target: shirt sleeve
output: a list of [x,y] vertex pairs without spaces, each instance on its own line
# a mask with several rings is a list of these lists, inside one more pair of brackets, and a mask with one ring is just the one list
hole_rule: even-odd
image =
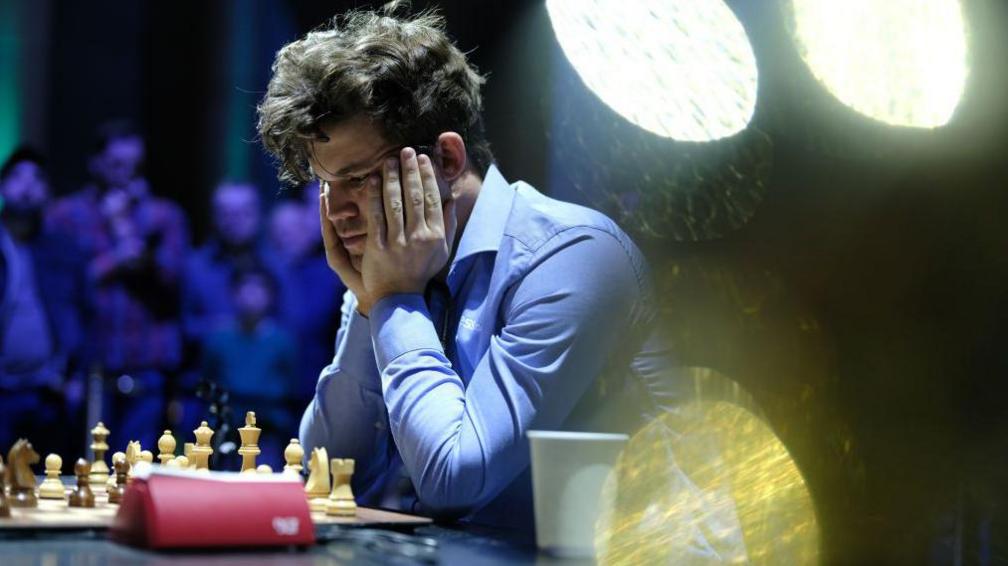
[[524,277],[515,284],[502,308],[503,323],[466,386],[447,360],[423,300],[417,295],[395,295],[381,299],[371,310],[371,327],[392,434],[423,505],[445,515],[460,515],[476,511],[495,496],[529,465],[527,430],[559,428],[587,388],[601,371],[619,340],[629,329],[632,309],[642,295],[641,285],[629,251],[617,239],[605,232],[586,228],[562,233],[542,253],[534,254]]
[[357,312],[357,302],[352,292],[346,291],[341,310],[341,326],[337,333],[335,354],[332,362],[321,371],[314,396],[302,417],[299,436],[308,458],[314,447],[325,447],[330,457],[354,458],[356,470],[351,485],[362,501],[367,501],[382,489],[379,480],[388,469],[395,450],[388,427],[388,419],[381,393],[380,379],[374,356],[368,319]]

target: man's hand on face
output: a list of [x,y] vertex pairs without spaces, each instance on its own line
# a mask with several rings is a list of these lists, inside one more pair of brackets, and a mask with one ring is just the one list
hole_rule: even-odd
[[400,160],[388,159],[383,170],[381,187],[376,182],[368,185],[368,238],[361,271],[364,287],[375,302],[386,296],[399,293],[423,293],[427,284],[447,263],[456,228],[454,201],[450,201],[443,211],[438,185],[430,156],[417,154],[411,147],[400,151]]
[[375,175],[367,182],[367,215],[368,237],[359,271],[354,268],[350,255],[339,240],[333,227],[326,217],[326,195],[322,196],[321,207],[323,234],[329,264],[358,299],[358,311],[367,316],[372,305],[385,296],[400,293],[422,293],[427,284],[447,263],[457,227],[454,200],[448,202],[443,211],[440,193],[430,156],[416,154],[412,147],[401,150],[400,160],[390,159],[383,166],[381,182]]

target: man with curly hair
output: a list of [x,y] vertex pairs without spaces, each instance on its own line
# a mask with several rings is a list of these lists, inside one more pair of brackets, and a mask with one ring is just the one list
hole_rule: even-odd
[[444,34],[444,21],[433,12],[400,19],[394,7],[380,12],[353,11],[279,50],[268,89],[258,108],[260,139],[279,162],[281,179],[290,183],[320,182],[320,216],[329,265],[347,286],[334,359],[321,373],[314,397],[304,415],[299,436],[306,447],[325,446],[330,454],[357,459],[354,489],[362,502],[388,501],[389,486],[411,483],[416,499],[405,503],[413,510],[489,524],[532,526],[528,429],[597,429],[614,426],[600,409],[616,407],[615,394],[635,389],[634,370],[652,311],[645,261],[627,235],[601,213],[546,197],[525,183],[508,183],[495,165],[481,122],[481,76]]

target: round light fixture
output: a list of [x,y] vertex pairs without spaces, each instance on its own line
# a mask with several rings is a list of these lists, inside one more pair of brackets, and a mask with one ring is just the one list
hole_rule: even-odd
[[753,52],[744,29],[729,8],[719,0],[622,1],[618,0],[547,0],[546,5],[559,45],[581,79],[605,104],[634,124],[652,133],[682,141],[708,141],[730,136],[745,128],[754,114],[757,86],[757,69]]
[[892,125],[933,129],[948,123],[962,95],[967,75],[967,45],[961,6],[957,0],[932,0],[926,3],[915,0],[847,0],[840,2],[821,0],[791,0],[788,5],[790,25],[801,55],[817,80],[845,105],[869,117]]

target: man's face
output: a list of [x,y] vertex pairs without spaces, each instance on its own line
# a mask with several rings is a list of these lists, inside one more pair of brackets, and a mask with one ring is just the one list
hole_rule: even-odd
[[4,200],[4,206],[15,211],[24,212],[40,210],[48,198],[48,184],[43,170],[35,163],[31,161],[22,161],[14,166],[7,177],[0,184],[0,193]]
[[139,174],[139,170],[144,158],[145,149],[143,140],[138,135],[112,139],[101,154],[97,156],[96,173],[104,184],[110,187],[125,187]]
[[273,297],[269,284],[260,277],[255,275],[246,277],[234,288],[234,303],[237,314],[242,318],[249,319],[260,319],[268,312],[272,304]]
[[[397,157],[401,146],[387,141],[370,121],[361,116],[321,128],[329,141],[313,141],[311,164],[313,172],[320,180],[320,190],[327,195],[330,205],[328,218],[349,255],[353,267],[360,271],[367,240],[367,179],[372,176],[381,177],[382,166],[386,158]],[[438,174],[443,201],[447,196],[447,185],[442,181],[437,166],[434,171]]]
[[214,224],[220,239],[225,243],[232,246],[243,246],[252,242],[258,233],[260,217],[258,194],[256,188],[250,185],[236,184],[227,184],[219,187],[215,193],[214,202]]

